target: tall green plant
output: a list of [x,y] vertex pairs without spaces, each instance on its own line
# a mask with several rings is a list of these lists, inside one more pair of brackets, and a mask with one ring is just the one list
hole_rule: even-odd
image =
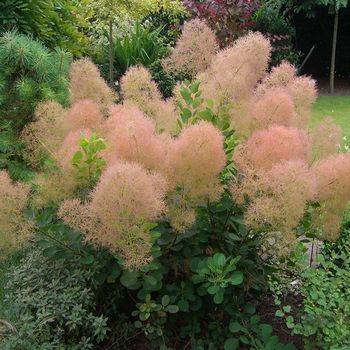
[[132,32],[121,38],[117,38],[114,43],[114,59],[115,65],[114,65],[117,75],[120,76],[132,65],[141,65],[148,67],[158,59],[163,57],[166,54],[167,50],[162,42],[161,35],[162,27],[152,29],[143,26],[139,23],[136,23]]

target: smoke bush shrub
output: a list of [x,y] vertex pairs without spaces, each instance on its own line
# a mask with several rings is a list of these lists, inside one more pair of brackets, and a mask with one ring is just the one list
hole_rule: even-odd
[[[127,290],[124,306],[126,315],[133,314],[136,328],[140,328],[155,346],[182,346],[189,342],[194,346],[236,348],[246,346],[282,348],[269,326],[261,323],[254,306],[265,286],[270,267],[288,260],[300,235],[336,240],[338,223],[350,198],[348,188],[349,154],[336,153],[340,135],[330,121],[320,131],[324,143],[309,133],[307,126],[312,104],[316,97],[315,82],[308,77],[297,77],[295,68],[286,62],[267,72],[271,50],[270,42],[260,33],[250,33],[216,54],[203,66],[201,61],[196,61],[192,72],[199,72],[191,83],[178,85],[174,97],[164,101],[147,68],[131,67],[121,81],[123,103],[115,104],[111,92],[91,62],[82,59],[72,64],[71,79],[72,105],[65,109],[53,102],[46,102],[37,109],[37,119],[22,132],[30,154],[46,159],[37,166],[47,174],[38,174],[30,201],[35,213],[52,204],[57,210],[58,218],[82,235],[85,243],[80,248],[69,247],[90,261],[104,266],[105,274],[99,280],[103,287],[109,282]],[[106,257],[100,259],[99,252],[105,252]],[[117,268],[111,272],[111,260]],[[48,123],[56,126],[47,130]]]
[[68,101],[68,72],[70,61],[70,56],[66,53],[62,51],[57,51],[51,52],[40,43],[24,35],[13,32],[9,32],[2,35],[0,39],[0,64],[3,68],[0,77],[1,85],[0,89],[1,95],[0,107],[1,105],[0,118],[16,119],[22,125],[31,119],[36,104],[41,101],[54,100],[65,105]]

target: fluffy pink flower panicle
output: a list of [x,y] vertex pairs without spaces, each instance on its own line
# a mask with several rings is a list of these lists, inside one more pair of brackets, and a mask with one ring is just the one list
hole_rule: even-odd
[[150,175],[146,170],[136,163],[117,162],[105,171],[91,196],[91,202],[84,204],[79,204],[77,200],[70,200],[63,203],[58,214],[71,226],[85,233],[86,240],[92,243],[106,248],[115,253],[120,253],[128,268],[138,268],[149,262],[151,258],[151,236],[150,231],[153,222],[157,220],[164,212],[166,208],[164,198],[165,180],[160,176]]
[[208,27],[204,20],[194,19],[184,24],[184,28],[180,37],[177,42],[175,47],[169,57],[163,60],[163,65],[167,71],[175,73],[186,73],[193,77],[198,73],[206,70],[209,66],[216,53],[219,49],[214,32]]
[[242,120],[242,112],[245,116],[245,111],[254,92],[254,88],[258,81],[265,76],[270,56],[271,48],[269,41],[259,33],[251,33],[239,39],[230,47],[219,52],[215,57],[209,68],[203,73],[198,75],[204,99],[212,99],[214,102],[214,111],[218,112],[222,107],[229,106],[233,124],[236,130]]
[[270,73],[266,76],[258,86],[255,93],[259,96],[263,95],[268,89],[273,88],[284,88],[289,85],[290,82],[296,78],[297,73],[296,68],[287,61],[283,61],[280,65],[272,68]]
[[321,207],[315,220],[316,224],[320,228],[322,237],[324,239],[333,241],[337,239],[339,233],[339,229],[343,213],[347,206],[350,200],[350,183],[349,179],[350,167],[350,153],[340,154],[331,155],[317,162],[313,167],[313,171],[317,180],[317,201],[320,203]]
[[[275,245],[276,254],[282,255],[287,253],[285,249],[280,249],[287,240],[291,249],[293,233],[303,216],[308,203],[315,198],[316,184],[315,178],[309,168],[310,152],[310,141],[305,131],[292,127],[274,125],[267,129],[254,132],[251,137],[236,148],[233,159],[238,171],[239,182],[233,183],[231,187],[233,198],[246,206],[245,220],[247,225],[255,230],[265,232],[266,238],[270,232],[280,232],[275,236],[280,238]],[[297,238],[294,233],[294,240]]]
[[234,153],[233,159],[238,169],[243,172],[250,170],[256,171],[269,170],[275,165],[283,161],[294,160],[300,159],[306,161],[307,163],[310,158],[311,147],[309,138],[305,131],[292,127],[287,127],[274,125],[268,129],[254,132],[250,138],[245,142],[241,143],[236,149]]
[[101,76],[97,67],[89,59],[83,58],[72,63],[70,71],[70,84],[71,102],[73,103],[81,100],[88,99],[93,101],[99,105],[103,113],[107,112],[110,105],[113,104],[117,96],[108,86]]
[[177,115],[175,109],[171,100],[164,101],[156,84],[152,79],[150,72],[144,67],[135,66],[130,68],[121,79],[121,88],[125,104],[134,104],[149,117],[155,120],[157,129],[159,131],[173,132],[177,125]]
[[207,200],[214,201],[218,200],[223,190],[218,178],[226,163],[226,158],[223,146],[223,135],[212,124],[205,122],[201,122],[197,124],[189,126],[183,130],[179,137],[170,144],[167,160],[167,165],[166,174],[171,186],[175,190],[169,194],[169,212],[176,229],[180,231],[185,227],[193,223],[194,219],[194,215],[193,211],[196,206],[206,203]]
[[253,99],[247,116],[251,119],[250,124],[250,132],[257,130],[266,129],[274,125],[280,125],[288,127],[293,126],[296,115],[294,109],[294,105],[291,97],[284,89],[278,88],[271,88],[266,91],[264,95],[257,99]]
[[311,109],[312,105],[315,101],[317,94],[315,81],[309,77],[305,76],[297,77],[295,67],[286,62],[282,62],[279,66],[275,67],[271,71],[256,88],[255,93],[256,98],[264,98],[263,96],[272,88],[278,88],[285,91],[290,97],[293,103],[294,109],[296,116],[293,123],[294,126],[307,129],[309,120],[311,113]]
[[65,131],[63,127],[63,122],[65,115],[65,110],[59,103],[52,101],[47,101],[38,104],[35,111],[35,120],[32,122],[26,125],[21,134],[21,137],[26,147],[24,153],[26,160],[30,162],[31,165],[38,166],[43,158],[50,156],[57,151],[65,135]]
[[104,154],[105,158],[109,163],[113,163],[118,159],[134,162],[141,164],[147,169],[151,171],[159,170],[164,166],[167,149],[167,145],[164,141],[164,138],[156,133],[154,120],[147,117],[136,107],[122,105],[113,107],[110,111],[109,117],[106,122],[106,138],[107,148]]
[[98,104],[91,100],[85,99],[83,100],[79,100],[72,105],[68,110],[63,121],[65,126],[65,130],[72,131],[83,129],[90,129],[95,132],[100,132],[102,125],[103,121],[103,117],[100,111],[100,108]]
[[6,171],[0,171],[0,248],[0,252],[8,250],[17,247],[28,240],[31,236],[33,231],[33,223],[26,219],[22,211],[27,207],[30,191],[30,186],[19,183],[13,183]]
[[312,79],[303,75],[302,77],[298,77],[293,80],[288,84],[287,88],[293,100],[297,115],[298,115],[298,122],[295,126],[307,128],[308,124],[311,114],[311,108],[317,97],[316,82]]
[[323,122],[318,125],[312,129],[311,134],[313,154],[313,159],[321,159],[333,154],[337,152],[341,144],[342,138],[342,131],[340,127],[334,123],[332,117],[326,117]]
[[259,187],[257,192],[251,194],[251,201],[249,204],[245,218],[248,225],[257,229],[264,227],[274,231],[280,230],[283,232],[290,232],[295,229],[303,216],[308,202],[314,199],[316,191],[316,182],[314,177],[307,164],[301,160],[290,160],[275,165],[270,171],[259,174]]

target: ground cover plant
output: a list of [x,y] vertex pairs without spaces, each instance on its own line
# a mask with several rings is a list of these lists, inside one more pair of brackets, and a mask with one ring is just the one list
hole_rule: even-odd
[[[7,308],[1,314],[0,345],[6,349],[122,349],[130,346],[160,349],[295,349],[297,344],[281,338],[260,312],[261,302],[273,284],[296,272],[299,260],[304,251],[303,242],[317,240],[336,242],[340,235],[343,216],[350,198],[350,154],[339,152],[342,137],[340,128],[328,118],[310,131],[308,127],[317,93],[315,83],[310,77],[297,75],[296,68],[286,61],[268,71],[272,45],[261,33],[249,33],[224,49],[220,49],[213,31],[202,20],[196,19],[185,24],[182,34],[169,55],[161,61],[164,71],[188,77],[175,87],[174,96],[164,99],[147,67],[131,66],[120,81],[120,96],[107,85],[96,66],[88,59],[75,60],[70,67],[68,105],[52,99],[37,104],[34,117],[22,130],[23,156],[37,174],[26,182],[13,181],[6,170],[0,171],[0,248],[3,255],[25,248],[29,249],[20,265],[9,273],[5,285]],[[343,291],[348,274],[347,265],[334,256],[334,260],[322,263],[319,269],[303,271],[300,292],[303,296],[303,314],[293,321],[290,306],[281,304],[276,316],[285,319],[290,331],[303,336],[304,343],[327,348],[347,344],[346,322],[338,322],[329,309],[323,309],[325,322],[316,323],[318,313],[311,306],[315,301],[327,303],[327,294],[338,296],[333,305],[338,307],[349,299]],[[323,286],[324,299],[316,297],[313,292]],[[312,324],[308,333],[300,328]],[[331,343],[333,333],[340,343]],[[348,319],[348,309],[343,314]]]

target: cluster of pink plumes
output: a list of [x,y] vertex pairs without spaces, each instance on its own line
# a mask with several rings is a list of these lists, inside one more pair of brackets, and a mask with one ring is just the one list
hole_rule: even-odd
[[[312,104],[316,97],[315,82],[307,77],[297,77],[295,68],[286,62],[267,73],[271,49],[270,42],[259,33],[251,33],[239,39],[231,46],[218,52],[216,42],[200,36],[211,30],[197,31],[206,24],[198,21],[186,26],[182,44],[178,43],[167,63],[173,68],[169,60],[184,52],[200,85],[204,97],[214,101],[213,111],[217,113],[224,107],[231,117],[232,125],[241,141],[234,153],[233,159],[238,174],[230,184],[222,183],[219,178],[227,163],[222,132],[210,123],[202,121],[179,130],[177,126],[179,95],[164,101],[147,68],[133,66],[121,80],[122,104],[113,103],[117,98],[104,82],[95,66],[88,60],[78,60],[72,66],[71,81],[72,105],[66,110],[51,101],[38,106],[37,120],[27,127],[23,135],[31,155],[41,156],[46,153],[56,161],[55,175],[38,177],[38,189],[34,202],[44,206],[51,201],[60,205],[59,214],[68,224],[84,233],[87,241],[121,254],[127,266],[137,268],[149,261],[152,244],[150,230],[155,221],[167,216],[175,231],[180,232],[192,225],[196,219],[196,207],[219,200],[226,185],[231,192],[234,200],[246,207],[245,219],[248,226],[265,233],[278,231],[284,246],[295,239],[294,231],[311,202],[318,202],[317,216],[314,221],[324,238],[335,240],[343,211],[350,197],[350,181],[346,180],[350,169],[350,155],[337,153],[341,135],[338,128],[328,119],[311,133],[307,129]],[[96,134],[105,140],[107,147],[101,155],[108,162],[99,181],[86,200],[75,195],[80,182],[70,159],[78,149],[79,138]],[[194,67],[197,47],[209,55],[198,60],[198,66]],[[213,46],[205,50],[204,44]]]

